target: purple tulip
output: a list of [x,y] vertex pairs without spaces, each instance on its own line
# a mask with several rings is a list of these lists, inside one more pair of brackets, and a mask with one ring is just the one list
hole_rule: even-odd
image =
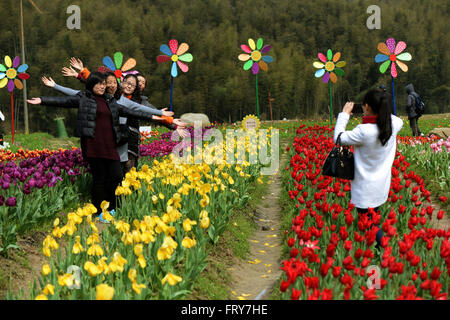
[[6,205],[10,207],[15,207],[17,205],[17,201],[15,197],[9,197],[6,201]]
[[4,204],[5,200],[4,196],[0,195],[0,206],[2,206]]

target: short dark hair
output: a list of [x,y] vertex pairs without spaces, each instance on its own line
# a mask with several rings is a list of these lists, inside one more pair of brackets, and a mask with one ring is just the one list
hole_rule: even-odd
[[106,75],[99,72],[92,72],[89,76],[86,81],[86,90],[93,92],[93,89],[96,84],[106,81]]
[[[135,101],[133,102],[141,103],[141,93],[140,88],[138,83],[138,79],[136,75],[132,74],[128,74],[123,78],[122,82],[124,82],[129,78],[134,78],[136,82],[136,86],[132,94],[131,100]],[[122,89],[123,91],[123,88]]]

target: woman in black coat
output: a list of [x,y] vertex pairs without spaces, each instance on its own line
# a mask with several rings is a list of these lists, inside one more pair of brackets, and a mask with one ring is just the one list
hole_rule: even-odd
[[[159,110],[145,112],[136,108],[127,108],[119,104],[114,97],[105,92],[106,86],[106,76],[98,72],[93,72],[86,81],[86,90],[79,92],[76,96],[34,98],[26,101],[31,104],[40,104],[49,106],[69,108],[78,108],[75,136],[81,137],[81,147],[83,156],[89,164],[93,178],[92,195],[92,201],[97,210],[97,214],[101,213],[100,203],[105,200],[110,203],[109,210],[115,209],[116,205],[115,190],[123,178],[117,146],[120,139],[119,124],[119,116],[131,116],[150,121]],[[163,115],[170,116],[171,112],[163,111]]]

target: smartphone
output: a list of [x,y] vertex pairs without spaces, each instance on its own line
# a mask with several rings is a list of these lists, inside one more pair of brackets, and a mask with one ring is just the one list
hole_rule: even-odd
[[354,114],[362,114],[363,112],[362,108],[362,104],[360,103],[354,103],[353,109],[352,112]]

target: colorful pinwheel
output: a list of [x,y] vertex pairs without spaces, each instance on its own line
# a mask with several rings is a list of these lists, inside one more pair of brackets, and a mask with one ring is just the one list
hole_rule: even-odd
[[323,53],[318,53],[318,57],[320,61],[313,62],[313,66],[318,69],[315,73],[315,77],[318,78],[322,77],[323,82],[329,84],[330,114],[330,124],[332,124],[332,83],[337,83],[337,76],[345,76],[344,70],[340,69],[346,65],[346,61],[338,61],[341,57],[341,52],[336,52],[333,57],[332,49],[328,49],[326,57]]
[[388,38],[385,43],[382,42],[378,44],[377,49],[382,53],[375,56],[375,62],[378,63],[384,62],[379,67],[380,72],[384,74],[390,65],[391,69],[392,91],[393,99],[394,114],[396,114],[395,109],[395,100],[394,79],[398,74],[396,64],[402,71],[407,72],[409,67],[401,61],[410,61],[412,58],[411,54],[404,51],[406,47],[406,42],[400,41],[396,44],[395,38]]
[[20,57],[16,56],[12,62],[11,58],[9,56],[5,56],[4,60],[6,65],[0,64],[0,88],[4,88],[6,86],[11,95],[11,105],[12,127],[12,142],[14,145],[14,99],[13,92],[15,87],[22,91],[23,85],[19,79],[24,80],[30,79],[30,75],[24,72],[29,68],[27,64],[20,65]]
[[104,65],[108,68],[112,70],[119,82],[119,84],[122,80],[124,75],[126,75],[129,73],[133,73],[133,71],[128,71],[130,70],[136,66],[136,60],[133,58],[129,58],[122,66],[123,60],[123,54],[120,52],[115,52],[114,55],[114,63],[113,60],[108,56],[104,57],[102,61]]
[[319,78],[323,76],[322,80],[324,83],[328,83],[330,79],[332,83],[337,83],[337,76],[344,76],[344,71],[340,68],[346,65],[346,61],[339,61],[341,54],[340,52],[336,52],[333,57],[332,49],[328,49],[327,53],[327,57],[321,53],[318,54],[319,61],[314,62],[313,65],[315,68],[320,69],[315,73],[315,77]]
[[160,51],[165,54],[157,56],[157,62],[161,63],[169,61],[172,61],[171,74],[171,82],[170,105],[170,110],[172,110],[173,98],[173,78],[178,76],[177,64],[183,73],[188,72],[189,68],[184,62],[192,62],[193,58],[192,54],[186,53],[190,46],[186,43],[182,43],[178,47],[178,41],[174,39],[169,41],[169,47],[165,44],[160,46]]
[[268,52],[271,48],[270,44],[263,47],[263,39],[259,38],[256,43],[252,38],[248,38],[248,45],[244,44],[241,45],[241,49],[246,53],[239,54],[238,59],[245,62],[243,66],[243,70],[249,70],[251,69],[256,78],[256,91],[257,113],[257,117],[259,117],[259,110],[258,87],[257,76],[261,68],[264,71],[268,71],[268,67],[267,63],[270,63],[274,61],[273,57],[268,55],[264,56],[262,54]]

